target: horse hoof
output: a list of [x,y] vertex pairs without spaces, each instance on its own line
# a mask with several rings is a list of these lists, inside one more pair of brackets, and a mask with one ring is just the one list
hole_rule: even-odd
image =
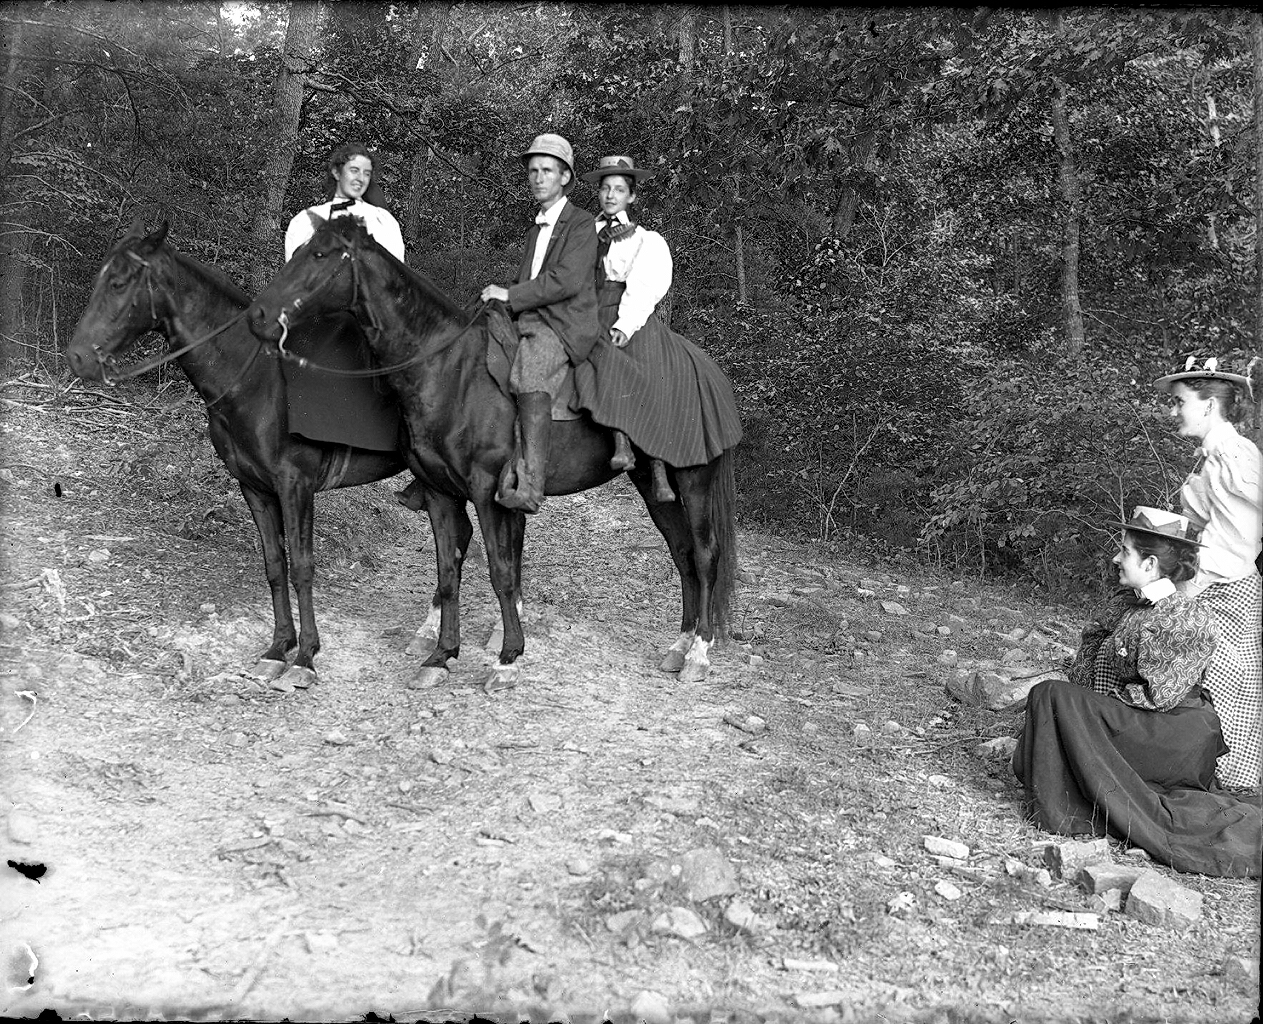
[[675,673],[679,672],[684,668],[685,662],[685,656],[684,652],[672,649],[668,650],[659,667],[662,672]]
[[301,666],[293,666],[285,676],[285,680],[291,683],[294,688],[301,689],[306,689],[314,685],[319,681],[315,670]]
[[267,658],[261,658],[251,670],[251,674],[264,680],[273,680],[285,673],[289,667],[286,661]]
[[519,674],[519,668],[517,663],[503,665],[496,665],[484,682],[483,686],[484,692],[488,694],[513,688],[517,685]]
[[288,675],[278,677],[270,681],[268,685],[270,690],[286,694],[295,692],[295,687],[293,683],[289,681]]
[[434,666],[419,668],[408,683],[408,689],[429,689],[444,684],[450,676],[446,667]]
[[688,683],[698,683],[703,682],[707,678],[710,666],[706,663],[690,662],[683,666],[679,674],[680,681]]
[[437,634],[431,635],[426,631],[418,631],[408,645],[405,652],[408,656],[423,660],[431,653],[437,640]]

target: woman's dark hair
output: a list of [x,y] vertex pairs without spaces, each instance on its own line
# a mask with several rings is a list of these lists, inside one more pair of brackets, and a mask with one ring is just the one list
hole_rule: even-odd
[[1193,544],[1173,540],[1149,533],[1130,530],[1126,530],[1125,535],[1142,558],[1153,556],[1157,558],[1161,575],[1170,579],[1175,584],[1194,578],[1198,568],[1198,548]]
[[1225,420],[1231,423],[1240,423],[1248,414],[1248,402],[1244,400],[1244,389],[1228,380],[1201,378],[1190,378],[1181,382],[1203,399],[1215,398],[1219,400],[1220,409]]
[[326,171],[324,182],[326,199],[332,199],[336,191],[336,177],[345,163],[353,157],[362,156],[368,159],[372,164],[373,176],[363,195],[363,201],[382,208],[386,208],[385,195],[378,181],[378,169],[379,163],[375,155],[365,146],[355,143],[346,143],[333,150],[326,159]]
[[[599,195],[599,188],[606,178],[613,177],[620,177],[627,183],[630,197],[635,197],[637,192],[637,182],[634,175],[627,175],[610,173],[602,176],[594,187],[594,191]],[[630,203],[625,212],[629,220],[633,223],[640,223],[640,218],[634,211]]]

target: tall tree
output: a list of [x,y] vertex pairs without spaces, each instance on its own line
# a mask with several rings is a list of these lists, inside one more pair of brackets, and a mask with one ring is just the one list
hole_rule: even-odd
[[[1079,275],[1082,205],[1079,176],[1076,166],[1073,139],[1068,111],[1067,84],[1062,76],[1054,75],[1051,105],[1054,136],[1057,149],[1062,206],[1062,294],[1064,339],[1066,354],[1073,359],[1081,358],[1085,341],[1084,321],[1079,291]],[[1058,42],[1064,40],[1066,31],[1064,15],[1059,9],[1053,16]]]
[[1263,15],[1256,12],[1252,17],[1253,59],[1253,108],[1255,173],[1254,178],[1255,249],[1255,304],[1254,345],[1256,354],[1263,354]]
[[273,116],[269,128],[270,142],[262,171],[263,183],[259,191],[251,235],[255,250],[250,273],[250,288],[255,292],[261,290],[274,273],[278,263],[277,240],[280,230],[279,217],[292,169],[299,136],[299,127],[305,84],[315,67],[321,0],[290,0],[282,62],[273,84],[272,95]]

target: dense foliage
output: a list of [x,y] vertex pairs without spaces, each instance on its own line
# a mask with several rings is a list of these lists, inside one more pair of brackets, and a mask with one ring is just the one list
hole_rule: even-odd
[[[254,235],[262,170],[277,141],[271,90],[282,73],[302,76],[296,151],[278,223],[320,196],[323,154],[348,137],[376,146],[390,204],[405,226],[411,262],[465,302],[486,282],[508,277],[531,211],[515,155],[536,131],[559,130],[574,142],[581,170],[603,152],[629,152],[659,172],[643,192],[642,216],[671,240],[676,261],[672,321],[715,354],[733,378],[747,426],[741,480],[746,520],[838,540],[856,534],[969,568],[1026,572],[1058,586],[1095,580],[1113,520],[1131,503],[1169,501],[1192,454],[1164,423],[1149,381],[1193,353],[1243,364],[1249,357],[1255,275],[1253,86],[1248,15],[1228,10],[1068,9],[1055,17],[1038,10],[760,8],[581,4],[382,4],[347,0],[322,5],[314,53],[287,52],[291,4],[8,3],[0,7],[6,71],[0,140],[7,183],[0,250],[3,349],[10,362],[54,368],[103,255],[132,215],[171,220],[175,244],[245,282],[256,260],[279,262],[281,243]],[[1083,348],[1070,345],[1065,307],[1067,168],[1073,176]],[[1060,97],[1074,151],[1058,149],[1052,113]],[[589,205],[592,191],[581,183],[571,198]]]

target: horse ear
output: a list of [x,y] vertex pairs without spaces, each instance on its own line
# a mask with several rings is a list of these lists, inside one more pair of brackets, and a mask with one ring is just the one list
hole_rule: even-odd
[[317,230],[326,223],[326,219],[308,209],[306,212],[311,222],[313,232]]
[[136,240],[144,236],[145,230],[143,220],[138,213],[133,219],[129,227],[119,240],[119,242],[127,242]]
[[160,246],[167,236],[169,229],[169,221],[163,220],[155,231],[144,239],[144,245],[148,252],[153,252]]

